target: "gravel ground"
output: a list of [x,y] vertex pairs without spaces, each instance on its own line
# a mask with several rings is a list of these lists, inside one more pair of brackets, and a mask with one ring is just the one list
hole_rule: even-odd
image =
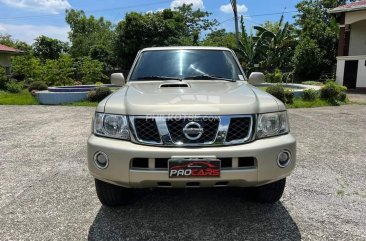
[[93,180],[88,173],[86,163],[86,142],[90,129],[90,122],[94,109],[85,107],[0,106],[0,240],[202,240],[366,240],[366,157],[364,152],[366,140],[366,105],[346,105],[348,106],[290,110],[291,128],[298,141],[298,166],[289,178],[282,201],[274,205],[259,205],[245,200],[240,189],[204,189],[139,191],[137,202],[131,206],[115,209],[109,209],[101,206],[95,194]]

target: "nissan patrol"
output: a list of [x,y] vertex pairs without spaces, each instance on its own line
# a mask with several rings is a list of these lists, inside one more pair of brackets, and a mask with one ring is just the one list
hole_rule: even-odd
[[251,85],[263,81],[263,74],[255,72],[247,79],[234,52],[230,49],[218,47],[157,47],[143,49],[138,53],[126,81],[122,73],[111,74],[111,82],[122,87],[117,91],[103,100],[97,107],[93,121],[92,133],[88,140],[88,165],[90,172],[94,177],[97,195],[102,204],[109,206],[125,204],[131,199],[134,188],[150,188],[223,187],[227,186],[252,187],[254,200],[263,203],[274,203],[280,199],[284,191],[286,178],[295,167],[296,153],[296,141],[290,133],[286,108],[282,102],[265,92]]

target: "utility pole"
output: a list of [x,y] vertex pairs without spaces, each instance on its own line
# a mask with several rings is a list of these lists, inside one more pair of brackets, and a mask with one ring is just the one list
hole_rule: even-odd
[[237,5],[237,1],[235,0],[230,0],[233,10],[234,14],[235,26],[235,34],[237,42],[237,47],[239,47],[239,31],[238,18]]

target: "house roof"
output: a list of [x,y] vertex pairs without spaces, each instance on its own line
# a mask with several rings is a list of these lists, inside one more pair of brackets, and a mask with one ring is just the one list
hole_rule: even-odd
[[22,54],[25,52],[11,47],[9,47],[5,45],[0,44],[0,53],[15,54],[13,55]]
[[337,13],[346,12],[357,11],[366,9],[366,0],[362,0],[362,1],[353,2],[348,4],[339,6],[333,9],[329,10],[329,13]]

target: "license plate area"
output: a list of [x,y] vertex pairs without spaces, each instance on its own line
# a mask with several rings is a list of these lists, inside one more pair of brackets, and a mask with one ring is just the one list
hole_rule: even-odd
[[214,178],[220,177],[221,167],[221,161],[217,159],[188,158],[190,159],[169,159],[168,162],[169,178]]

